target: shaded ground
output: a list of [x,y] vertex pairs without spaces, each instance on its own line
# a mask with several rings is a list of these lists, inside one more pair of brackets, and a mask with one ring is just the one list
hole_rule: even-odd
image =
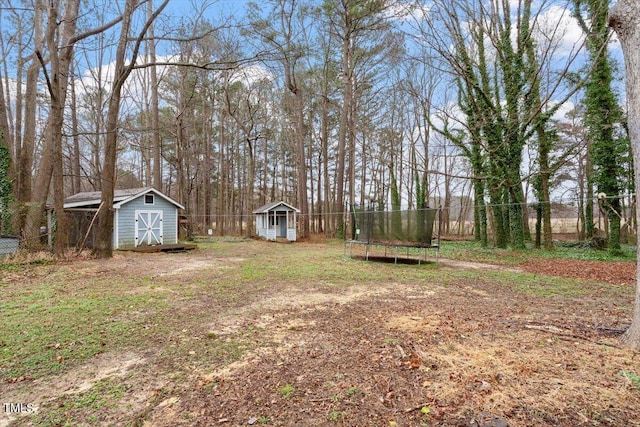
[[[2,273],[5,295],[17,297],[53,275],[61,275],[73,293],[94,285],[106,296],[114,292],[149,297],[155,304],[111,314],[110,321],[131,321],[131,338],[115,349],[106,344],[104,352],[55,375],[38,378],[2,378],[0,401],[34,403],[39,411],[16,418],[0,412],[0,426],[11,421],[16,425],[125,425],[172,426],[186,425],[377,426],[640,426],[640,357],[619,346],[618,338],[629,322],[636,264],[557,260],[529,261],[504,267],[450,260],[422,266],[364,262],[342,257],[342,246],[327,244],[278,245],[260,242],[225,243],[186,254],[121,254],[107,263],[93,260]],[[128,287],[109,288],[113,276]]]

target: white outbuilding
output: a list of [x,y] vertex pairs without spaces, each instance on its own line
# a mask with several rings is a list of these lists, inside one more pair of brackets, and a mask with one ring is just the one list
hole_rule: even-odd
[[296,230],[296,223],[297,215],[301,211],[283,201],[278,201],[267,204],[253,211],[255,215],[255,228],[257,235],[267,240],[275,241],[279,238],[285,238],[289,241],[293,242],[297,239]]

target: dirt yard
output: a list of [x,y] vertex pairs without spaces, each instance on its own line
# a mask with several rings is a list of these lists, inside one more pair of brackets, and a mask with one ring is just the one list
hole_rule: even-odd
[[[111,261],[81,260],[0,272],[0,285],[5,299],[16,301],[49,286],[55,289],[42,309],[48,313],[73,296],[113,301],[124,306],[86,316],[86,336],[58,340],[49,338],[53,350],[71,348],[55,373],[33,374],[10,354],[22,345],[0,334],[0,348],[5,357],[0,373],[0,426],[46,425],[227,426],[266,425],[291,426],[462,426],[470,427],[541,426],[640,426],[640,356],[620,346],[619,337],[630,322],[636,263],[524,259],[514,266],[490,265],[448,259],[421,266],[358,261],[344,256],[342,245],[327,243],[277,244],[251,241],[215,243],[185,254],[148,254],[120,253]],[[83,359],[77,348],[98,331],[105,334],[102,349]],[[35,409],[16,414],[5,405],[19,402]],[[109,335],[109,327],[125,324],[120,335]]]

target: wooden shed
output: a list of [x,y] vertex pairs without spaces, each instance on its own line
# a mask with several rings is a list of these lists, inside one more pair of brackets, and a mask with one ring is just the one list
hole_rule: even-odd
[[[178,244],[178,233],[179,209],[184,209],[184,206],[152,187],[118,190],[114,191],[114,216],[113,249],[129,249],[141,246],[149,246],[173,244]],[[92,234],[91,223],[101,204],[101,192],[81,192],[65,199],[64,210],[70,213],[71,223],[69,240],[71,244],[76,244],[89,236],[86,246],[92,247]]]
[[289,241],[296,241],[296,215],[301,212],[296,208],[282,201],[278,201],[267,204],[253,211],[255,215],[255,228],[257,235],[266,239],[274,241],[278,238],[285,238]]

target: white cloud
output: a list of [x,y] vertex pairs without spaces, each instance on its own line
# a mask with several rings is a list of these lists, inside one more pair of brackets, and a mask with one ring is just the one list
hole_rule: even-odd
[[385,14],[388,18],[396,20],[405,20],[409,19],[415,22],[422,22],[426,19],[429,12],[429,6],[401,0],[391,4],[386,10]]
[[559,107],[556,111],[552,117],[552,119],[560,122],[564,122],[571,121],[569,117],[573,114],[575,114],[575,110],[576,106],[573,102],[567,101]]
[[231,79],[232,82],[240,82],[247,86],[250,86],[255,83],[264,80],[272,81],[275,80],[275,77],[272,72],[271,72],[264,67],[260,65],[249,65],[247,66],[240,67],[233,71]]
[[554,49],[553,55],[566,56],[574,55],[584,45],[584,34],[580,26],[568,7],[564,7],[557,5],[552,5],[546,10],[540,12],[534,30],[534,36],[537,44],[541,49],[545,49],[549,48]]

